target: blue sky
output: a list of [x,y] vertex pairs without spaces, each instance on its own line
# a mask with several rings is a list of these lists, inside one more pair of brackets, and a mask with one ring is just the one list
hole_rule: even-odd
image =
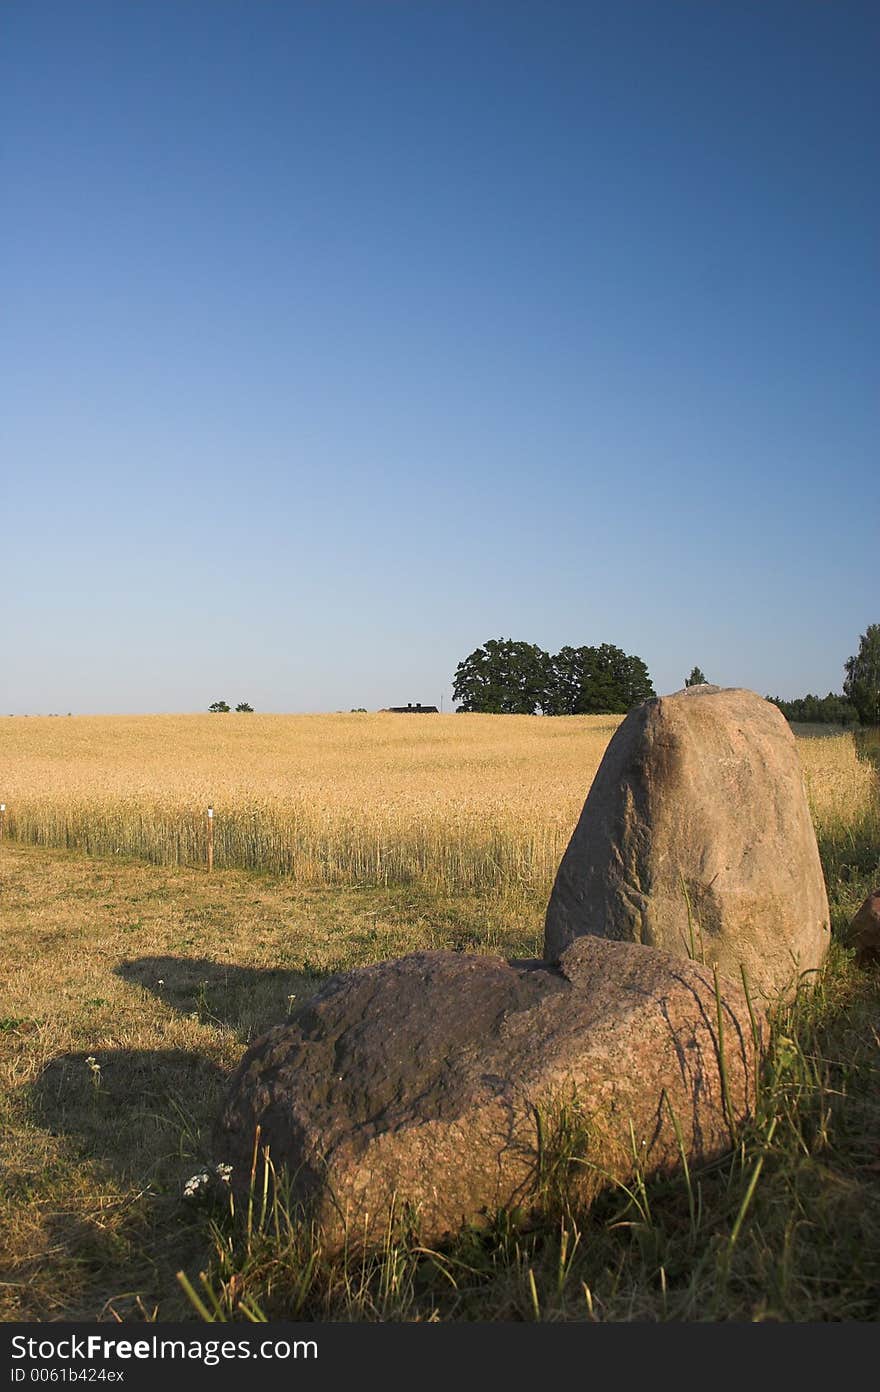
[[3,583],[0,713],[198,710],[220,698],[282,712],[449,700],[455,664],[491,636],[520,638],[547,648],[609,641],[645,659],[658,692],[678,689],[695,662],[715,681],[789,696],[841,688],[844,662],[880,611],[878,572],[878,81],[880,6],[843,0],[621,0],[496,0],[142,0],[10,0],[0,19],[0,421]]

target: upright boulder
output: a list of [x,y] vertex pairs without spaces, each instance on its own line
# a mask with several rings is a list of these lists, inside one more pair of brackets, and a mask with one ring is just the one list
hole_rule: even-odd
[[731,1147],[733,1132],[752,1107],[760,1016],[754,1024],[741,986],[720,982],[703,966],[632,944],[585,938],[565,951],[557,967],[448,952],[423,952],[338,976],[249,1049],[235,1075],[215,1135],[216,1159],[233,1164],[233,1185],[247,1187],[256,1135],[275,1166],[287,1169],[294,1198],[309,1205],[323,1230],[324,1249],[381,1241],[396,1215],[410,1213],[423,1242],[433,1243],[496,1210],[538,1202],[542,1184],[559,1181],[586,1201],[608,1179],[628,1180],[637,1166],[647,1174],[708,1160]]
[[631,711],[609,744],[556,877],[546,917],[544,956],[554,962],[577,937],[588,935],[641,943],[717,965],[721,974],[737,981],[743,967],[750,989],[768,999],[791,993],[800,978],[821,966],[830,940],[828,900],[794,736],[778,708],[749,690],[700,685],[646,703]]

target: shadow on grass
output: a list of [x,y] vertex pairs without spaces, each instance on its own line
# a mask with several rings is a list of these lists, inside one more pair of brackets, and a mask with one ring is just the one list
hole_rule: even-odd
[[[27,1316],[40,1319],[148,1318],[155,1307],[164,1319],[188,1317],[174,1273],[188,1263],[205,1261],[205,1210],[184,1197],[186,1180],[212,1163],[212,1129],[227,1082],[226,1072],[200,1053],[186,1050],[106,1049],[96,1053],[70,1052],[52,1059],[26,1093],[31,1122],[55,1139],[50,1166],[40,1180],[43,1240],[30,1258],[22,1251],[18,1279],[27,1285]],[[14,1207],[34,1201],[34,1180],[24,1170],[11,1177],[8,1196]],[[46,1276],[47,1252],[51,1279]]]
[[120,963],[113,971],[116,975],[153,993],[165,1004],[188,1016],[197,1015],[200,1021],[233,1029],[245,1043],[284,1020],[293,1008],[311,995],[334,974],[333,970],[319,968],[296,971],[281,968],[267,969],[246,968],[201,958],[185,958],[170,956],[148,956]]
[[101,1049],[96,1056],[82,1052],[64,1054],[50,1061],[28,1091],[33,1120],[52,1135],[73,1138],[83,1158],[109,1163],[118,1176],[163,1191],[171,1175],[177,1176],[186,1164],[197,1160],[210,1149],[210,1131],[227,1079],[226,1073],[202,1054],[181,1050]]

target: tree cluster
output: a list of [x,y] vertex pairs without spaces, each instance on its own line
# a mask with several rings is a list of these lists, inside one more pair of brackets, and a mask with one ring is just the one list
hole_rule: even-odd
[[824,698],[811,694],[789,701],[782,700],[778,697],[766,697],[778,707],[790,722],[815,723],[833,723],[845,726],[859,724],[858,713],[850,701],[843,695],[829,693]]
[[[231,708],[227,702],[223,701],[218,701],[211,704],[208,709],[212,713],[225,713],[230,712]],[[249,704],[245,702],[241,702],[235,708],[236,712],[243,713],[253,713],[253,707]]]
[[844,692],[857,712],[861,725],[880,725],[880,624],[868,625],[866,633],[861,635],[859,651],[845,663],[846,677],[843,686]]
[[553,656],[533,644],[501,638],[489,640],[457,666],[453,683],[453,696],[459,712],[562,715],[612,713],[623,714],[655,694],[647,668],[641,659],[607,643],[599,646],[564,647]]

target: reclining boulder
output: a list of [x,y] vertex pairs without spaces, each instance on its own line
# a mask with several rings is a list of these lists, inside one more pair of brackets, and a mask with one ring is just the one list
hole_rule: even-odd
[[323,1229],[324,1248],[380,1243],[397,1215],[416,1226],[422,1242],[433,1243],[504,1208],[537,1206],[549,1178],[563,1171],[571,1194],[587,1202],[604,1183],[677,1168],[684,1152],[692,1166],[725,1152],[752,1105],[761,1019],[753,1020],[741,985],[721,981],[703,965],[634,944],[586,937],[565,950],[556,966],[450,952],[423,952],[339,975],[249,1049],[235,1074],[215,1136],[215,1156],[233,1166],[233,1185],[241,1191],[249,1182],[255,1150],[266,1146],[273,1166],[287,1170],[293,1199],[306,1205]]

